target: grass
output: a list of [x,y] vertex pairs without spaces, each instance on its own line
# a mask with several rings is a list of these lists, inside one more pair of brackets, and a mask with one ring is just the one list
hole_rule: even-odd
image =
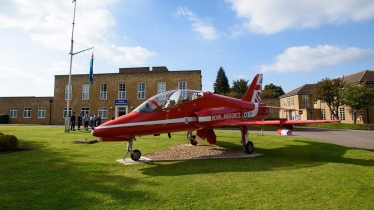
[[[34,150],[0,154],[0,209],[374,209],[374,153],[306,139],[292,137],[249,134],[256,147],[255,151],[266,155],[257,159],[207,160],[151,163],[125,166],[115,161],[125,155],[126,143],[113,142],[92,144],[73,144],[75,140],[94,139],[89,132],[80,132],[64,133],[63,127],[43,126],[0,126],[0,132],[16,135],[19,139],[21,146],[33,146]],[[187,143],[186,133],[174,133],[171,140],[166,135],[141,137],[135,142],[134,149],[140,149],[144,154],[175,145]],[[219,146],[241,149],[239,132],[216,131]]]

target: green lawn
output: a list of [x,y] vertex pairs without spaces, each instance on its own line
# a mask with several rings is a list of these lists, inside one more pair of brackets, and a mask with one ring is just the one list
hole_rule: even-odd
[[[74,140],[95,139],[88,133],[80,132],[64,133],[64,128],[49,126],[17,126],[1,125],[0,133],[17,135],[21,146],[33,146],[34,150],[0,154],[0,209],[209,209],[374,209],[374,153],[300,138],[281,136],[261,136],[254,134],[249,135],[255,146],[255,152],[264,153],[264,157],[253,159],[204,160],[193,161],[159,162],[125,166],[117,162],[126,152],[126,143],[73,144]],[[175,133],[170,140],[167,135],[139,137],[134,144],[134,149],[139,149],[144,154],[175,145],[187,143],[186,133]],[[219,146],[241,149],[239,132],[216,131]]]

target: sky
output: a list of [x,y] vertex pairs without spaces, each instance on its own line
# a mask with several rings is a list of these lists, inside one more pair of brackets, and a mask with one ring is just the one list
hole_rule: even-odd
[[[94,74],[118,73],[119,68],[165,66],[171,71],[182,70],[202,70],[202,91],[213,91],[213,86],[220,66],[224,69],[230,84],[234,81],[243,78],[250,82],[257,73],[263,73],[263,85],[272,83],[283,88],[286,93],[305,84],[313,84],[325,78],[334,78],[355,73],[364,70],[374,70],[374,0],[369,0],[187,0],[76,0],[73,53],[93,47],[95,48],[73,56],[72,74],[88,74],[91,54],[94,53]],[[70,53],[75,2],[71,0],[0,0],[0,97],[9,96],[54,96],[54,75],[68,75],[70,70]]]

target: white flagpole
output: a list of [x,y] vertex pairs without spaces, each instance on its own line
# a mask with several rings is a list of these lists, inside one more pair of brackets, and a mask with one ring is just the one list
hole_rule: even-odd
[[71,3],[75,3],[74,7],[74,11],[72,27],[71,45],[70,56],[71,54],[70,65],[69,77],[68,86],[67,104],[67,111],[65,121],[65,132],[69,132],[70,128],[69,117],[70,109],[71,91],[72,91],[71,84],[71,76],[72,68],[73,50],[73,45],[74,43],[73,38],[74,32],[75,18],[76,4],[76,0],[72,0],[74,1]]
[[83,52],[87,50],[93,49],[93,47],[87,49],[74,53],[73,52],[73,46],[74,42],[73,40],[75,21],[76,2],[76,0],[73,0],[72,3],[75,3],[74,10],[72,33],[71,42],[71,48],[70,53],[71,57],[70,62],[70,67],[68,84],[68,88],[67,105],[67,111],[65,121],[65,132],[69,132],[70,130],[70,121],[69,117],[70,109],[70,103],[72,96],[72,88],[69,88],[73,85],[71,83],[71,79],[72,65],[73,55]]

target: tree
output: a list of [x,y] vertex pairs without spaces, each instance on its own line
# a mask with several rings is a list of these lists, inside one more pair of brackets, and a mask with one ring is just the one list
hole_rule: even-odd
[[349,106],[353,111],[353,116],[354,124],[356,124],[356,120],[360,110],[361,110],[367,106],[372,105],[374,105],[374,89],[366,87],[366,84],[350,84],[345,87],[345,88],[341,90],[342,103],[347,106]]
[[344,81],[344,77],[341,78],[332,79],[326,78],[324,79],[315,84],[312,90],[312,97],[313,101],[322,100],[326,103],[329,108],[335,119],[339,119],[339,107],[343,105],[341,95],[340,97],[341,91],[346,85],[346,82]]
[[263,97],[266,98],[271,98],[278,97],[285,94],[281,86],[277,86],[272,83],[269,84],[264,86]]
[[228,93],[230,90],[229,83],[224,70],[221,66],[220,69],[218,71],[216,81],[214,84],[214,93],[216,94],[220,94],[224,95]]
[[230,91],[227,95],[231,97],[238,98],[242,98],[246,92],[248,88],[248,83],[249,81],[242,78],[238,80],[234,80],[231,89],[230,87]]

